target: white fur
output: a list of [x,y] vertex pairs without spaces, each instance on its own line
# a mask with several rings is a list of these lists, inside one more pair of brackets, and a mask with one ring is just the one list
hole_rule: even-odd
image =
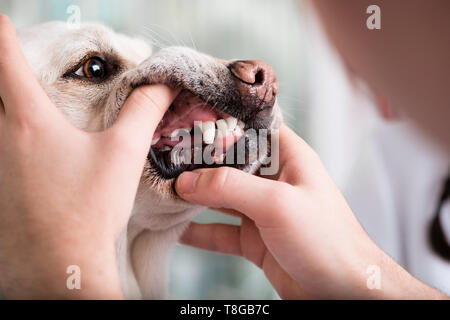
[[[231,76],[222,61],[201,54],[186,48],[169,48],[152,57],[151,48],[145,41],[115,33],[102,25],[94,24],[83,24],[79,30],[71,30],[62,22],[50,22],[23,30],[18,35],[27,60],[36,76],[54,103],[73,124],[82,129],[95,131],[102,130],[114,120],[133,83],[140,81],[144,73],[147,82],[164,82],[168,75],[176,70],[184,86],[195,85],[191,83],[192,78],[206,75],[217,83],[226,84]],[[172,181],[153,181],[144,174],[137,194],[134,208],[128,225],[117,241],[118,265],[125,297],[133,299],[147,298],[145,299],[164,298],[166,289],[167,260],[170,250],[177,241],[191,218],[202,209],[176,198],[171,191]],[[62,77],[64,73],[90,52],[108,53],[120,59],[124,69],[103,85],[94,85]],[[252,172],[258,167],[255,163],[251,167]],[[197,71],[188,74],[194,67]],[[192,91],[201,90],[193,86]]]

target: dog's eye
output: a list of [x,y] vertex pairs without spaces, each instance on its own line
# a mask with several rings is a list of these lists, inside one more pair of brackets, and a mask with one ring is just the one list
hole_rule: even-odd
[[75,74],[79,76],[84,77],[91,79],[101,79],[105,77],[105,62],[101,59],[97,57],[93,57],[95,58],[91,58],[84,63],[75,73]]

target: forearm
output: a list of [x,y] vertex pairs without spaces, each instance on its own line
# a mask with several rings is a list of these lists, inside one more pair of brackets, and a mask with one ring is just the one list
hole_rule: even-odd
[[[356,270],[351,277],[352,285],[349,290],[350,298],[359,299],[434,299],[448,299],[449,297],[415,278],[372,242],[368,246],[364,245],[358,253],[361,258],[356,260],[356,268],[349,267],[348,270]],[[364,255],[361,251],[364,250]]]
[[391,258],[384,253],[381,263],[381,268],[382,279],[382,285],[381,290],[376,290],[376,298],[383,299],[448,299],[449,297],[443,293],[427,285],[421,281],[415,278]]

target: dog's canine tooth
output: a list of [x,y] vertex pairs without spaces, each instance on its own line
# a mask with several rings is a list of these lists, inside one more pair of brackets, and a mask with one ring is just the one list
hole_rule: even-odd
[[168,146],[164,146],[161,150],[162,151],[170,151],[172,148]]
[[223,163],[224,160],[226,155],[225,153],[221,153],[220,155],[215,155],[213,158],[214,163]]
[[243,129],[239,126],[238,126],[231,132],[233,132],[235,136],[239,136],[243,134],[244,133],[244,129]]
[[216,121],[216,125],[218,130],[217,134],[220,134],[222,138],[223,137],[228,135],[229,130],[227,122],[223,119],[220,119]]
[[243,121],[239,120],[237,123],[237,127],[238,127],[243,130],[245,126],[245,123]]
[[156,144],[160,139],[160,137],[158,138],[153,139],[151,144],[152,146]]
[[202,126],[203,136],[203,142],[206,144],[211,144],[214,142],[215,136],[215,123],[211,121],[205,121],[207,122],[203,122]]
[[191,130],[190,128],[180,128],[175,130],[170,134],[170,138],[174,138],[178,137],[182,135],[189,134]]
[[234,130],[237,125],[238,120],[236,119],[238,118],[233,117],[229,117],[225,119],[226,122],[229,130],[231,131]]
[[174,138],[178,136],[180,131],[180,129],[175,129],[175,130],[171,132],[169,136],[171,137],[169,138]]
[[190,134],[191,128],[180,128],[178,132],[179,137],[180,136],[183,135]]

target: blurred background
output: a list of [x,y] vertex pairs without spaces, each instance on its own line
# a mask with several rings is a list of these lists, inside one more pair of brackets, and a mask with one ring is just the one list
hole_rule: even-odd
[[[71,5],[78,5],[81,10],[81,21],[100,21],[117,31],[144,38],[153,44],[155,52],[161,47],[173,45],[185,45],[214,56],[226,59],[261,59],[271,64],[277,73],[280,84],[279,103],[283,110],[285,121],[318,152],[332,177],[339,187],[345,186],[354,162],[358,158],[361,148],[379,123],[367,90],[363,84],[349,80],[340,61],[328,43],[312,10],[307,2],[291,0],[131,0],[127,1],[111,0],[19,0],[0,0],[0,12],[8,14],[18,28],[52,20],[68,20],[67,8]],[[215,254],[177,245],[171,257],[169,298],[206,299],[275,299],[277,295],[260,270],[250,263],[239,258]],[[209,211],[202,214],[195,219],[200,222],[216,222],[239,223],[234,219]]]

